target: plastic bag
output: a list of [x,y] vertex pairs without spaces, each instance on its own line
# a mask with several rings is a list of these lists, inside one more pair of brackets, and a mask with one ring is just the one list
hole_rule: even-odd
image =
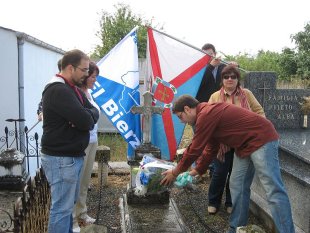
[[179,188],[184,187],[188,185],[193,183],[193,177],[188,173],[190,172],[186,172],[179,174],[177,177],[175,183],[174,181],[175,186],[177,186]]
[[166,191],[168,187],[160,185],[161,179],[162,181],[162,177],[161,173],[166,170],[175,168],[175,165],[173,163],[155,158],[152,154],[145,154],[143,157],[142,161],[140,163],[139,170],[136,176],[136,182],[135,180],[136,186],[134,190],[136,196],[142,196],[148,193],[153,193],[165,191]]

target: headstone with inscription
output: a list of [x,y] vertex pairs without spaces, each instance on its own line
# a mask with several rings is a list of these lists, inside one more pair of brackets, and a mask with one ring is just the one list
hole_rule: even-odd
[[[310,96],[310,89],[276,89],[277,79],[275,72],[249,72],[245,78],[244,87],[250,89],[263,107],[267,117],[274,125],[280,135],[279,146],[279,159],[282,178],[284,182],[291,202],[293,218],[296,232],[305,233],[310,233],[310,198],[304,198],[310,196],[310,128],[302,128],[303,119],[303,115],[300,104],[304,97]],[[255,175],[251,190],[251,208],[252,212],[262,218],[264,222],[268,225],[270,229],[273,229],[273,224],[266,199],[265,192],[262,187],[258,178]]]
[[310,96],[310,89],[276,89],[276,80],[277,78],[275,72],[251,72],[245,77],[244,87],[250,89],[263,107],[267,118],[272,121],[277,129],[300,129],[302,124],[302,119],[303,115],[301,112],[301,106],[302,98],[306,96]]

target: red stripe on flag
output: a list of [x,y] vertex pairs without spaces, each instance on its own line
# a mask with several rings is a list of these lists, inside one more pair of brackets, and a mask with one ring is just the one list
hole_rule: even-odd
[[177,148],[177,146],[174,129],[173,124],[172,116],[170,108],[165,108],[163,114],[162,113],[162,117],[164,124],[164,129],[166,134],[168,145],[170,157],[170,161],[172,161],[174,160]]
[[205,56],[200,59],[195,63],[180,74],[172,80],[168,83],[170,83],[175,87],[177,88],[182,85],[191,78],[205,66],[210,62],[211,58],[210,56],[206,54]]
[[160,65],[157,48],[153,33],[153,30],[150,28],[148,28],[149,47],[150,57],[154,79],[155,78],[157,77],[162,78],[161,68]]
[[[167,140],[170,157],[170,160],[173,161],[176,151],[176,145],[177,145],[175,136],[171,112],[169,108],[165,108],[165,109],[162,115],[163,125],[164,123],[164,128]],[[156,43],[154,39],[153,30],[150,28],[148,28],[149,47],[150,57],[152,67],[153,75],[154,78],[158,77],[162,79],[162,75],[161,70]]]

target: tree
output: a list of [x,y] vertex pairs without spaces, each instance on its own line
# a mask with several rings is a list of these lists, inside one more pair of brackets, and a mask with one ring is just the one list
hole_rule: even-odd
[[297,51],[296,57],[297,59],[297,74],[301,76],[304,79],[310,79],[310,25],[308,22],[304,28],[304,31],[299,32],[291,36],[292,41],[294,41],[296,45]]
[[291,80],[292,77],[296,76],[297,70],[297,64],[296,60],[297,60],[295,51],[289,48],[284,48],[278,59],[279,73],[279,78],[282,79]]
[[277,62],[280,55],[279,54],[275,52],[267,51],[260,50],[256,56],[252,56],[248,54],[239,54],[236,56],[228,56],[228,60],[232,61],[236,61],[242,68],[248,71],[273,71],[279,73],[280,68],[279,67],[278,62]]
[[96,60],[101,58],[105,55],[122,39],[136,26],[139,26],[137,33],[138,41],[138,54],[139,58],[146,58],[147,36],[147,26],[152,26],[152,20],[145,20],[140,16],[135,14],[131,11],[130,6],[120,3],[115,5],[116,11],[114,15],[111,14],[105,11],[102,11],[100,23],[100,30],[95,34],[101,39],[101,44],[96,46],[94,51],[91,56],[91,58]]

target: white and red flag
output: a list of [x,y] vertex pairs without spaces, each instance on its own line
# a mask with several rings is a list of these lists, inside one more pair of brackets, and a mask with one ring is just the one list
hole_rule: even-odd
[[152,121],[152,134],[151,138],[153,144],[161,149],[162,159],[173,161],[175,157],[177,148],[181,140],[185,125],[181,123],[177,116],[172,114],[171,108],[174,100],[181,95],[188,94],[195,97],[201,82],[206,67],[212,58],[199,49],[159,31],[148,27],[148,47],[147,52],[148,70],[145,82],[147,90],[151,90],[154,96],[154,103],[165,108],[162,115],[153,114]]

